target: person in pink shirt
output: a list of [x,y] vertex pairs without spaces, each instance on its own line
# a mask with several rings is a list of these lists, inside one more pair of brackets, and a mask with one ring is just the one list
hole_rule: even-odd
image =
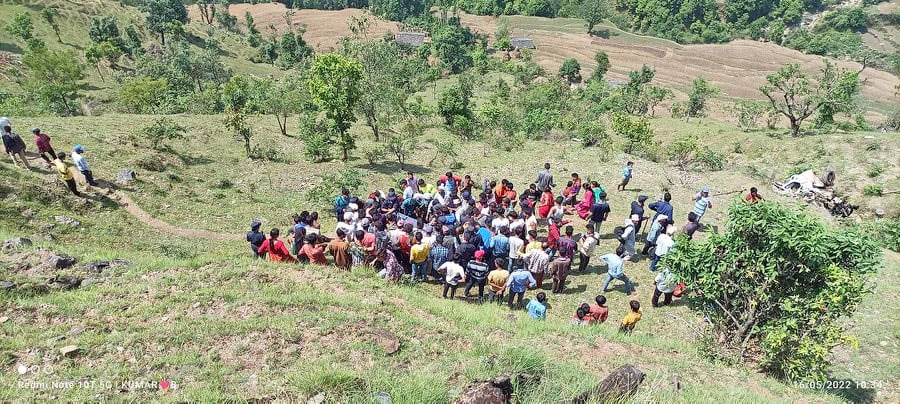
[[50,143],[51,138],[47,135],[41,132],[39,128],[35,128],[31,131],[34,135],[34,142],[38,150],[40,156],[49,166],[51,162],[57,158],[56,154]]

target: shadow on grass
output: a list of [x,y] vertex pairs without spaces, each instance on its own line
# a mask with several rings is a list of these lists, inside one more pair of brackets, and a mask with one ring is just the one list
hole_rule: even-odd
[[374,164],[362,163],[358,164],[354,167],[361,169],[371,170],[381,174],[390,175],[401,175],[407,171],[411,171],[415,173],[421,173],[430,172],[430,169],[426,169],[424,166],[416,164],[404,163],[402,169],[399,164],[395,162],[382,162]]
[[16,44],[3,42],[4,43],[0,43],[0,51],[15,54],[19,54],[19,55],[23,54],[24,50]]
[[827,385],[834,388],[824,390],[829,393],[837,396],[849,402],[860,404],[874,403],[877,390],[873,387],[866,386],[861,382],[849,379],[829,379]]

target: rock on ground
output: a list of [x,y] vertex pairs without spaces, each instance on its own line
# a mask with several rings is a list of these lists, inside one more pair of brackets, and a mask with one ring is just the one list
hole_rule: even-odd
[[63,269],[68,268],[74,265],[77,261],[75,258],[65,254],[54,254],[45,262],[49,267],[57,269]]
[[80,348],[74,345],[71,345],[60,348],[60,353],[65,357],[69,357],[69,358],[77,356],[80,352]]
[[592,389],[581,394],[570,401],[571,404],[584,404],[590,402],[621,402],[633,394],[645,378],[645,373],[640,370],[631,364],[625,364],[614,371]]
[[476,381],[469,385],[459,398],[456,400],[456,404],[506,404],[510,403],[510,398],[513,392],[512,384],[509,376],[499,376],[486,381]]
[[71,226],[76,227],[80,226],[80,222],[70,217],[66,216],[54,216],[54,220],[59,223],[62,224],[70,225]]
[[10,239],[3,242],[2,249],[5,252],[17,251],[25,247],[31,246],[32,242],[29,238],[17,237],[16,238]]
[[121,169],[117,174],[115,178],[115,183],[121,185],[127,185],[131,183],[136,177],[136,173],[134,169]]

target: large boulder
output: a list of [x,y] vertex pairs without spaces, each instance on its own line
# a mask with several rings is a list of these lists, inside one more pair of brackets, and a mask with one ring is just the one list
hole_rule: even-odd
[[456,401],[456,404],[508,404],[513,391],[511,380],[509,376],[500,376],[484,381],[476,381],[469,385],[466,389]]
[[645,378],[645,373],[641,371],[633,365],[629,364],[625,364],[614,371],[592,389],[583,393],[573,399],[568,403],[575,404],[585,404],[589,402],[622,402],[633,394]]
[[29,238],[17,237],[16,238],[10,239],[3,242],[2,247],[3,252],[8,252],[20,250],[25,247],[31,246],[32,242]]
[[123,185],[129,185],[133,181],[134,181],[136,177],[136,173],[134,169],[123,169],[118,172],[114,180],[116,184]]

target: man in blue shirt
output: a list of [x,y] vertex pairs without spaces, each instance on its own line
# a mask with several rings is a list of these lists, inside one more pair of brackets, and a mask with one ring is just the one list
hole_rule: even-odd
[[608,267],[608,271],[603,284],[602,291],[606,293],[609,283],[614,279],[618,279],[624,281],[625,285],[625,291],[627,294],[631,294],[633,290],[632,284],[628,278],[624,273],[624,262],[622,258],[625,254],[625,250],[624,246],[619,246],[617,249],[615,254],[608,254],[600,256],[600,260],[606,263]]
[[493,237],[490,241],[490,248],[494,257],[503,258],[507,257],[509,254],[510,246],[508,234],[509,232],[506,227],[501,227],[498,234]]
[[532,300],[527,304],[526,309],[528,311],[530,319],[540,320],[544,320],[546,317],[546,307],[545,303],[546,299],[546,294],[543,292],[539,292],[536,297],[536,300]]
[[521,307],[525,292],[530,284],[536,284],[536,281],[530,272],[524,270],[524,268],[517,268],[515,272],[512,273],[507,281],[506,286],[509,290],[508,297],[508,305],[512,309],[514,296],[517,298],[516,307]]
[[656,213],[651,221],[656,221],[659,215],[663,214],[668,217],[668,224],[674,224],[673,208],[670,203],[671,199],[671,195],[668,191],[664,195],[664,200],[651,203],[649,206],[650,209],[655,211]]

